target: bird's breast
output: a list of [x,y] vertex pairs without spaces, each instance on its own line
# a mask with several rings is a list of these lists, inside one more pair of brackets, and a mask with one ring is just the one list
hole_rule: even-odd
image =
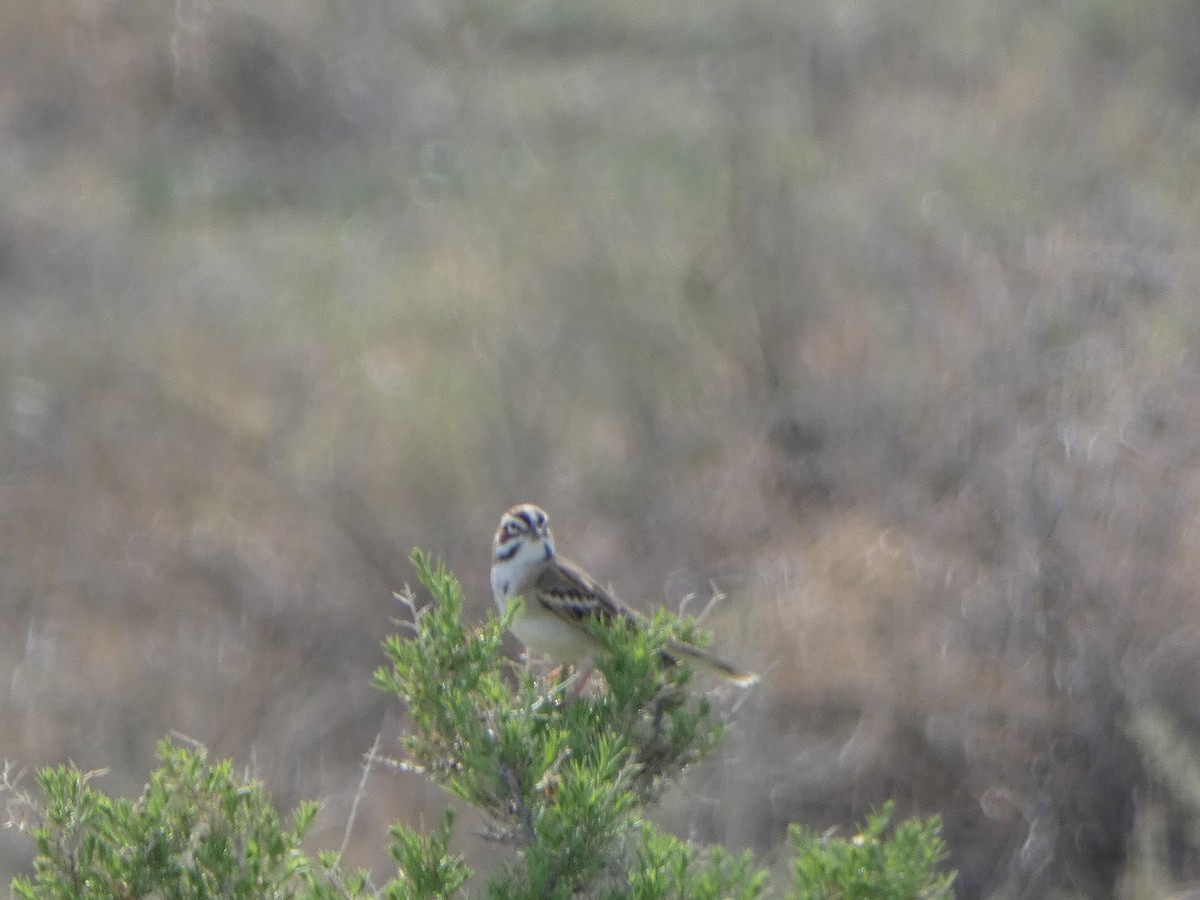
[[575,664],[591,655],[595,651],[594,643],[587,632],[572,626],[553,614],[540,614],[526,610],[512,626],[511,631],[525,646],[531,655],[550,658],[564,664]]

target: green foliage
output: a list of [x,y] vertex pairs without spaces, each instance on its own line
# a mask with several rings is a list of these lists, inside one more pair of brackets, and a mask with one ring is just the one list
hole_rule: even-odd
[[317,812],[316,804],[302,803],[286,828],[260,783],[236,779],[228,761],[207,766],[204,751],[163,742],[159,746],[161,764],[139,800],[113,799],[90,786],[94,776],[69,765],[43,769],[37,778],[47,800],[40,823],[31,829],[38,852],[34,877],[15,879],[13,893],[22,898],[100,898],[158,896],[166,898],[320,896],[303,888],[311,870],[298,845]]
[[400,825],[391,826],[390,833],[394,840],[391,851],[401,875],[386,886],[384,896],[390,900],[415,900],[450,896],[460,889],[472,873],[460,855],[451,855],[448,848],[452,832],[453,810],[447,810],[441,827],[431,835],[422,836]]
[[925,820],[909,819],[896,826],[890,838],[884,837],[894,810],[890,801],[881,811],[869,816],[863,829],[850,839],[833,838],[793,825],[790,830],[796,857],[794,865],[795,883],[794,897],[800,900],[929,900],[951,896],[954,874],[939,874],[938,869],[945,859],[945,849],[940,834],[941,824],[937,816]]
[[595,695],[572,696],[566,683],[545,691],[528,672],[512,668],[499,653],[503,632],[520,611],[519,603],[502,618],[491,617],[479,628],[467,629],[461,621],[461,588],[445,568],[418,551],[413,556],[419,578],[434,600],[415,615],[414,635],[389,639],[384,647],[392,665],[376,672],[376,684],[407,700],[413,727],[404,744],[414,764],[455,795],[482,810],[492,823],[493,836],[521,847],[521,855],[488,885],[492,897],[568,897],[596,882],[624,854],[628,836],[636,832],[638,810],[657,795],[665,782],[716,746],[722,732],[707,702],[683,690],[691,675],[685,667],[663,667],[659,653],[672,634],[687,636],[687,625],[660,615],[643,630],[598,630],[608,652],[598,664],[608,689]]
[[[736,856],[719,847],[701,849],[659,830],[642,815],[666,782],[717,746],[722,732],[707,702],[686,689],[692,673],[684,666],[663,665],[661,650],[672,636],[696,641],[695,624],[662,613],[640,629],[596,630],[607,651],[599,663],[606,689],[576,697],[567,682],[545,688],[525,670],[507,664],[500,652],[501,638],[519,607],[474,629],[463,626],[460,586],[444,567],[418,551],[412,558],[433,602],[413,614],[412,634],[385,642],[390,665],[376,672],[376,684],[408,701],[413,730],[403,739],[410,765],[486,815],[493,837],[518,851],[480,887],[493,900],[589,897],[606,900],[749,900],[765,895],[768,879],[748,851]],[[390,831],[397,876],[377,889],[366,872],[344,872],[338,853],[322,852],[313,860],[299,848],[318,806],[303,802],[285,825],[259,782],[236,777],[228,761],[210,765],[202,748],[162,742],[159,766],[139,800],[112,799],[91,786],[95,776],[71,766],[43,769],[37,778],[46,798],[44,808],[16,790],[6,768],[1,786],[34,812],[35,874],[13,881],[13,894],[25,900],[65,900],[77,898],[327,898],[417,900],[462,896],[473,872],[462,857],[451,852],[453,813],[428,835],[395,824]],[[936,873],[944,854],[937,820],[903,822],[884,839],[892,811],[888,805],[852,841],[828,840],[794,827],[796,898],[938,898],[948,896],[953,876]]]
[[767,873],[757,868],[749,851],[737,856],[731,855],[718,846],[705,853],[672,836],[658,831],[648,824],[642,826],[642,843],[636,858],[636,864],[629,869],[627,883],[604,896],[616,900],[626,898],[630,900],[692,900],[749,900],[762,895],[767,883]]

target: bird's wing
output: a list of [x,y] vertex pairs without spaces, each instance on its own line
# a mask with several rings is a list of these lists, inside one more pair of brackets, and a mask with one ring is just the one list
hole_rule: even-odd
[[[579,625],[596,616],[608,626],[617,621],[635,625],[639,622],[637,615],[618,601],[575,564],[558,556],[554,562],[545,566],[532,580],[532,590],[523,593],[545,610],[574,625]],[[664,663],[670,665],[686,662],[708,670],[738,685],[747,686],[758,681],[760,676],[739,669],[708,651],[671,638],[659,653]]]
[[569,622],[579,624],[594,616],[606,624],[610,624],[614,621],[636,622],[635,615],[592,579],[578,566],[560,557],[555,562],[545,567],[536,577],[529,596],[547,610]]

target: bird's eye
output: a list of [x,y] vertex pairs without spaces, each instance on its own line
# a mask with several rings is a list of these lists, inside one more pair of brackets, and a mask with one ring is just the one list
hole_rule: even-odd
[[539,530],[545,527],[547,519],[545,515],[539,513],[536,518],[536,526]]
[[503,526],[501,534],[503,539],[509,539],[515,536],[518,530],[516,523],[512,522],[508,522]]

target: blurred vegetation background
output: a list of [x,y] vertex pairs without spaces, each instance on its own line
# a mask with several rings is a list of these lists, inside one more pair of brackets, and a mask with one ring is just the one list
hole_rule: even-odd
[[[1192,0],[831,0],[722,3],[549,0],[287,0],[269,5],[231,0],[7,0],[0,35],[0,756],[31,766],[67,761],[111,769],[101,788],[136,793],[153,765],[155,740],[174,728],[255,770],[282,801],[323,798],[315,843],[339,846],[363,755],[379,731],[393,748],[403,712],[368,685],[416,544],[446,559],[484,615],[491,532],[505,506],[525,499],[547,506],[562,548],[640,608],[728,594],[711,619],[722,652],[768,674],[740,706],[727,748],[665,803],[660,816],[677,833],[775,856],[790,823],[848,824],[893,795],[900,814],[941,812],[963,896],[1159,897],[1200,875],[1193,837],[1200,644],[1200,353],[1200,7]],[[350,861],[382,867],[386,821],[432,822],[446,799],[416,779],[376,773],[354,829]],[[32,848],[13,830],[0,832],[0,876],[24,870]],[[493,851],[463,829],[473,863]]]

